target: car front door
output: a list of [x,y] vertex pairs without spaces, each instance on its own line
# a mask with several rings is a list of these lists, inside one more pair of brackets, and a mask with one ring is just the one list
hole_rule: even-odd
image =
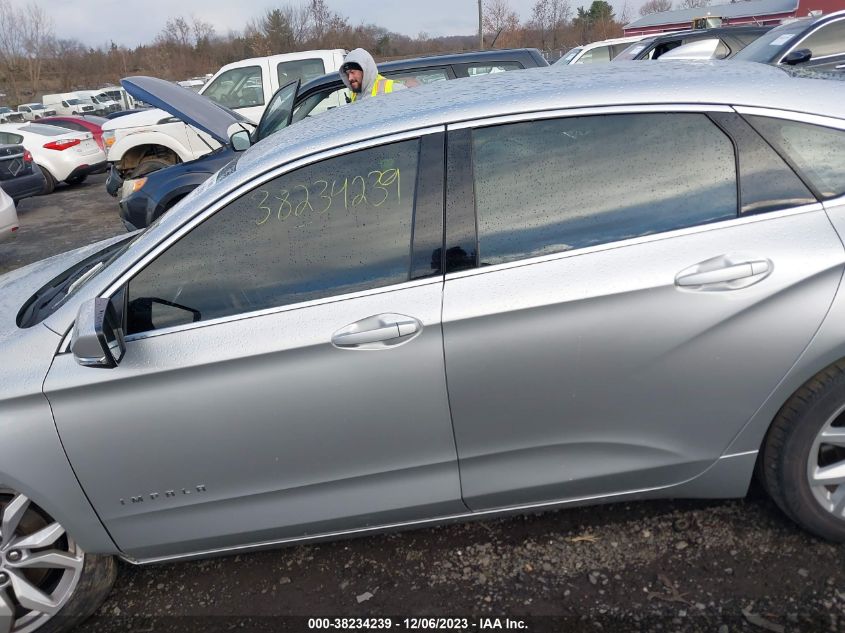
[[773,150],[735,113],[685,111],[634,111],[574,116],[497,124],[496,120],[449,132],[449,190],[447,202],[447,266],[443,318],[446,366],[464,499],[472,510],[544,503],[658,489],[694,478],[714,463],[808,344],[830,305],[843,271],[843,249],[820,204]]
[[44,386],[66,451],[92,504],[121,549],[138,558],[167,556],[429,518],[463,511],[446,389],[440,319],[443,282],[439,263],[442,241],[443,133],[436,133],[326,158],[256,184],[133,268],[124,286],[128,341],[122,362],[112,370],[83,368],[68,353],[57,357]]

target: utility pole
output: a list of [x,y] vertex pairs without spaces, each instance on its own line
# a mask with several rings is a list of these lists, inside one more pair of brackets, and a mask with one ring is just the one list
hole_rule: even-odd
[[479,45],[479,51],[484,49],[483,35],[482,16],[482,0],[478,0],[478,23]]

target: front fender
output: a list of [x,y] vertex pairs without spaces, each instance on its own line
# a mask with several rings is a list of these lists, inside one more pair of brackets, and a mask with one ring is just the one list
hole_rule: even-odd
[[192,151],[187,138],[187,127],[181,123],[167,123],[160,126],[166,130],[144,128],[134,131],[130,130],[115,141],[108,151],[108,161],[114,163],[120,163],[126,154],[132,150],[141,147],[162,147],[173,151],[183,163],[195,159],[199,156]]
[[43,325],[39,324],[27,329],[21,329],[2,341],[2,354],[5,361],[0,369],[0,382],[3,386],[0,400],[0,489],[11,489],[24,494],[64,526],[70,536],[87,552],[109,554],[118,553],[118,549],[95,513],[79,483],[64,451],[53,418],[51,406],[42,391],[43,382],[61,338]]

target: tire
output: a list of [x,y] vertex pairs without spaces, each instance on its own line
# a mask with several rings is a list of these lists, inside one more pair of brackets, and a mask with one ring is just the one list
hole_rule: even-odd
[[778,506],[794,521],[812,533],[833,542],[845,542],[845,362],[840,362],[825,369],[802,386],[781,409],[768,431],[760,457],[763,482],[766,489]]
[[[61,527],[56,521],[23,495],[4,489],[0,494],[0,516],[11,522],[13,534],[0,545],[3,555],[0,559],[0,619],[12,613],[11,633],[60,633],[71,629],[94,613],[109,593],[116,577],[117,566],[113,557],[85,553]],[[53,613],[48,613],[54,609],[41,610],[20,596],[18,589],[36,589],[60,607]],[[23,564],[19,568],[12,557],[16,556],[24,561],[48,552],[72,563],[43,563],[43,567],[23,569]]]
[[53,177],[49,170],[39,165],[38,167],[42,172],[45,178],[45,187],[41,195],[46,195],[51,193],[54,191],[57,184],[57,180]]
[[71,178],[66,179],[64,182],[69,185],[76,185],[80,184],[86,180],[88,174],[81,174],[83,175],[78,175]]
[[169,167],[174,164],[163,159],[155,157],[148,157],[141,160],[139,164],[131,171],[129,178],[132,179],[141,177],[149,174],[155,171]]

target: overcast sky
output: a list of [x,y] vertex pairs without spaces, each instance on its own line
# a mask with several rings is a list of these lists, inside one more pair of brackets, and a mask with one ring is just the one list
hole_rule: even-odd
[[[37,4],[49,12],[54,19],[54,30],[59,37],[78,39],[88,46],[104,46],[111,41],[132,48],[140,44],[150,43],[169,17],[193,15],[213,25],[218,34],[225,35],[231,30],[241,31],[248,20],[262,14],[265,9],[299,2],[274,2],[223,0],[142,0],[138,1],[116,0],[34,0]],[[334,0],[328,0],[329,7],[347,17],[353,25],[371,23],[412,37],[424,31],[431,36],[477,33],[477,0]],[[528,19],[534,0],[510,0],[510,4],[523,20]],[[646,0],[627,0],[631,19],[638,16],[638,8]],[[589,7],[591,0],[570,0],[573,11],[579,6]],[[619,15],[625,0],[609,0]],[[13,4],[23,5],[24,0],[12,0]]]

